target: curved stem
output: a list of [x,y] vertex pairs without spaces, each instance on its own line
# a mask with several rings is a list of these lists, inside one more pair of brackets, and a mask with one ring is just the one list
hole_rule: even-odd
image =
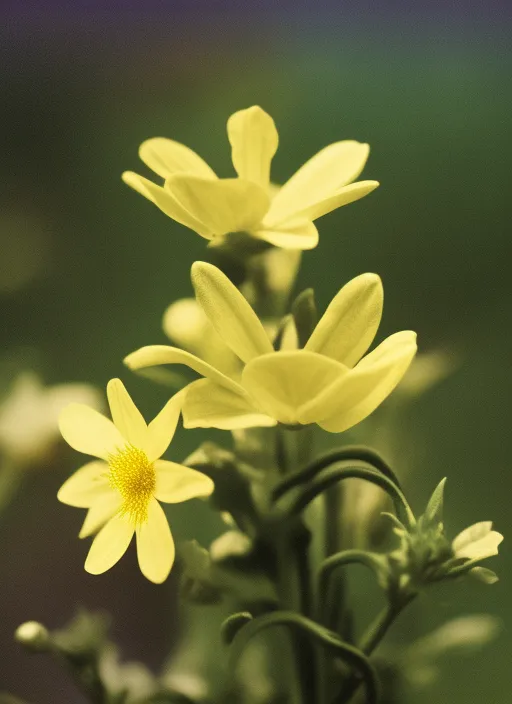
[[289,490],[314,478],[317,474],[331,465],[342,461],[357,460],[373,466],[373,468],[389,478],[397,486],[401,488],[400,483],[396,475],[387,462],[374,450],[365,446],[354,445],[331,451],[319,457],[301,471],[297,472],[283,480],[275,487],[272,493],[273,500],[276,501]]
[[317,496],[334,484],[345,479],[356,478],[365,480],[378,486],[388,493],[393,500],[397,514],[403,518],[407,526],[415,525],[416,521],[407,500],[399,487],[392,481],[381,473],[363,465],[355,466],[347,466],[342,462],[316,476],[315,481],[308,485],[294,500],[288,510],[290,515],[298,514]]
[[378,576],[382,566],[381,560],[374,554],[362,550],[352,549],[335,554],[328,558],[321,564],[318,576],[318,586],[320,598],[326,595],[328,590],[330,580],[335,570],[343,566],[356,563],[362,564],[369,568]]
[[[379,683],[375,670],[366,656],[358,649],[340,640],[336,634],[313,621],[293,612],[281,611],[262,616],[250,622],[239,631],[235,637],[232,645],[230,665],[233,669],[238,659],[250,640],[263,629],[274,626],[287,626],[306,634],[318,642],[323,647],[345,661],[358,672],[359,677],[363,679],[366,687],[367,704],[377,704],[379,697]],[[357,682],[362,682],[358,677]]]

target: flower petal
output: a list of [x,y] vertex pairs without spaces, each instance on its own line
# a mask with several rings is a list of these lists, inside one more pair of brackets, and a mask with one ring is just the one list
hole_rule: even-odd
[[273,347],[259,319],[246,299],[228,278],[216,266],[203,262],[195,262],[192,266],[192,280],[196,293],[196,297],[216,331],[226,343],[243,361],[247,362],[259,355],[271,352]]
[[348,369],[341,364],[327,357],[303,350],[296,351],[279,351],[255,359],[246,366],[242,375],[242,385],[250,394],[262,411],[282,423],[290,425],[314,422],[310,414],[303,415],[303,408],[324,390],[348,373]]
[[65,481],[58,491],[57,496],[58,500],[67,505],[83,508],[88,508],[103,495],[109,492],[110,488],[108,478],[108,466],[105,462],[99,461],[94,461],[86,464],[79,469]]
[[316,398],[308,412],[318,414],[320,427],[330,432],[342,432],[360,422],[374,411],[393,390],[405,373],[416,352],[416,334],[411,331],[402,331],[389,337],[367,356],[338,383]]
[[383,292],[381,280],[376,274],[363,274],[353,279],[345,285],[333,299],[306,344],[305,349],[323,354],[339,361],[349,367],[353,367],[365,353],[373,341],[381,320],[383,301]]
[[140,145],[139,156],[146,165],[161,177],[165,179],[178,172],[193,174],[200,177],[213,179],[217,178],[214,172],[209,166],[198,154],[188,147],[178,142],[167,138],[158,137],[146,140]]
[[148,436],[144,449],[151,463],[162,456],[169,446],[174,435],[181,411],[185,395],[184,389],[173,396],[148,426]]
[[253,106],[247,109],[236,112],[229,119],[227,125],[228,138],[232,147],[232,162],[239,177],[255,183],[264,189],[268,188],[270,177],[270,169],[271,161],[278,147],[278,134],[273,119],[258,106]]
[[452,542],[452,547],[456,557],[465,557],[471,559],[483,559],[498,554],[498,547],[504,537],[499,533],[492,530],[492,521],[484,521],[475,524],[462,531]]
[[183,411],[184,417],[184,427],[189,428],[203,427],[208,428],[212,427],[226,430],[230,430],[253,427],[271,427],[277,423],[274,419],[260,412],[251,402],[247,394],[243,393],[235,393],[209,380],[203,379],[192,383],[188,387]]
[[359,176],[363,169],[369,154],[369,145],[351,140],[346,140],[329,145],[320,151],[304,164],[282,187],[273,200],[269,214],[273,222],[280,222],[302,211],[306,208],[331,196],[341,188]]
[[237,383],[198,357],[178,348],[162,345],[145,346],[128,355],[123,362],[131,369],[137,370],[142,368],[167,364],[182,364],[187,366],[202,375],[221,385],[238,392],[240,388]]
[[264,190],[252,182],[239,179],[228,179],[214,180],[201,178],[190,175],[178,174],[169,178],[165,184],[165,192],[172,194],[186,211],[190,213],[203,224],[206,229],[214,235],[219,236],[232,232],[249,231],[259,223],[269,208],[269,197]]
[[111,379],[107,386],[107,395],[113,422],[128,443],[140,449],[144,448],[147,437],[147,425],[142,415],[134,403],[121,380],[119,379]]
[[136,532],[137,546],[137,554],[139,566],[143,575],[152,582],[159,584],[165,581],[173,565],[175,556],[175,548],[169,525],[163,509],[154,498],[149,504],[147,521],[138,527]]
[[121,504],[121,498],[118,492],[111,490],[96,500],[94,504],[89,509],[79,534],[79,538],[85,538],[95,533],[101,528],[113,517],[118,510]]
[[199,497],[205,497],[211,495],[214,489],[214,484],[212,480],[203,473],[180,464],[163,460],[159,460],[155,463],[156,481],[155,498],[162,502],[171,503],[178,503]]
[[85,562],[85,570],[92,574],[99,574],[103,573],[109,569],[119,561],[126,551],[131,541],[134,531],[133,525],[126,516],[116,515],[107,522],[94,539]]
[[64,440],[77,451],[104,459],[117,448],[125,446],[126,442],[121,434],[112,421],[90,407],[80,404],[72,403],[63,410],[59,417],[59,427]]
[[293,218],[295,219],[286,220],[278,225],[267,225],[265,218],[261,225],[262,229],[258,229],[250,233],[255,237],[264,240],[275,246],[285,249],[302,250],[308,250],[314,248],[318,243],[319,237],[317,229],[312,221],[302,218]]
[[319,201],[312,203],[306,207],[301,209],[297,213],[298,216],[315,220],[332,211],[338,208],[363,198],[377,188],[380,184],[376,181],[360,181],[344,187],[332,195]]
[[174,195],[162,187],[145,178],[131,171],[127,171],[122,174],[122,180],[128,185],[156,205],[164,213],[179,223],[191,229],[204,238],[209,239],[213,238],[213,233],[199,220],[195,217],[176,199]]

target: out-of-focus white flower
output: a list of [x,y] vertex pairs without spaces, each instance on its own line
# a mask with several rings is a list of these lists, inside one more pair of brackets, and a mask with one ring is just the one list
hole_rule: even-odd
[[68,383],[51,386],[45,386],[37,375],[31,371],[26,371],[19,374],[12,384],[9,392],[0,405],[0,453],[5,456],[6,460],[20,468],[37,464],[46,457],[60,438],[58,426],[58,417],[63,408],[74,402],[82,403],[98,409],[102,407],[101,395],[93,386],[81,383]]

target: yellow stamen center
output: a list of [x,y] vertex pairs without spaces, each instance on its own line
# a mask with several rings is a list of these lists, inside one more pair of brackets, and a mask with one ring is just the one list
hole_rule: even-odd
[[153,464],[149,462],[147,455],[141,450],[128,444],[125,448],[109,456],[108,461],[110,470],[109,475],[110,486],[120,492],[122,499],[120,512],[122,516],[128,514],[135,524],[139,525],[147,520],[148,504],[154,493],[156,482],[155,470]]

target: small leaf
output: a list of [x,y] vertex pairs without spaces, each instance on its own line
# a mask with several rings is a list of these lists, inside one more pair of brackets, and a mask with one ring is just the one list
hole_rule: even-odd
[[496,573],[491,570],[487,568],[477,566],[468,571],[470,575],[479,581],[485,584],[490,585],[494,584],[500,580]]
[[201,604],[209,604],[218,603],[221,598],[221,592],[214,580],[211,567],[211,560],[208,551],[201,546],[194,540],[183,543],[180,547],[180,554],[183,564],[183,570],[180,587],[182,596],[190,601]]
[[292,305],[292,314],[294,318],[298,336],[299,343],[299,347],[303,348],[311,335],[318,321],[318,315],[315,300],[314,289],[308,288],[298,295]]
[[444,488],[445,488],[446,478],[443,478],[434,491],[429,501],[424,514],[425,527],[435,525],[441,523],[443,518]]

